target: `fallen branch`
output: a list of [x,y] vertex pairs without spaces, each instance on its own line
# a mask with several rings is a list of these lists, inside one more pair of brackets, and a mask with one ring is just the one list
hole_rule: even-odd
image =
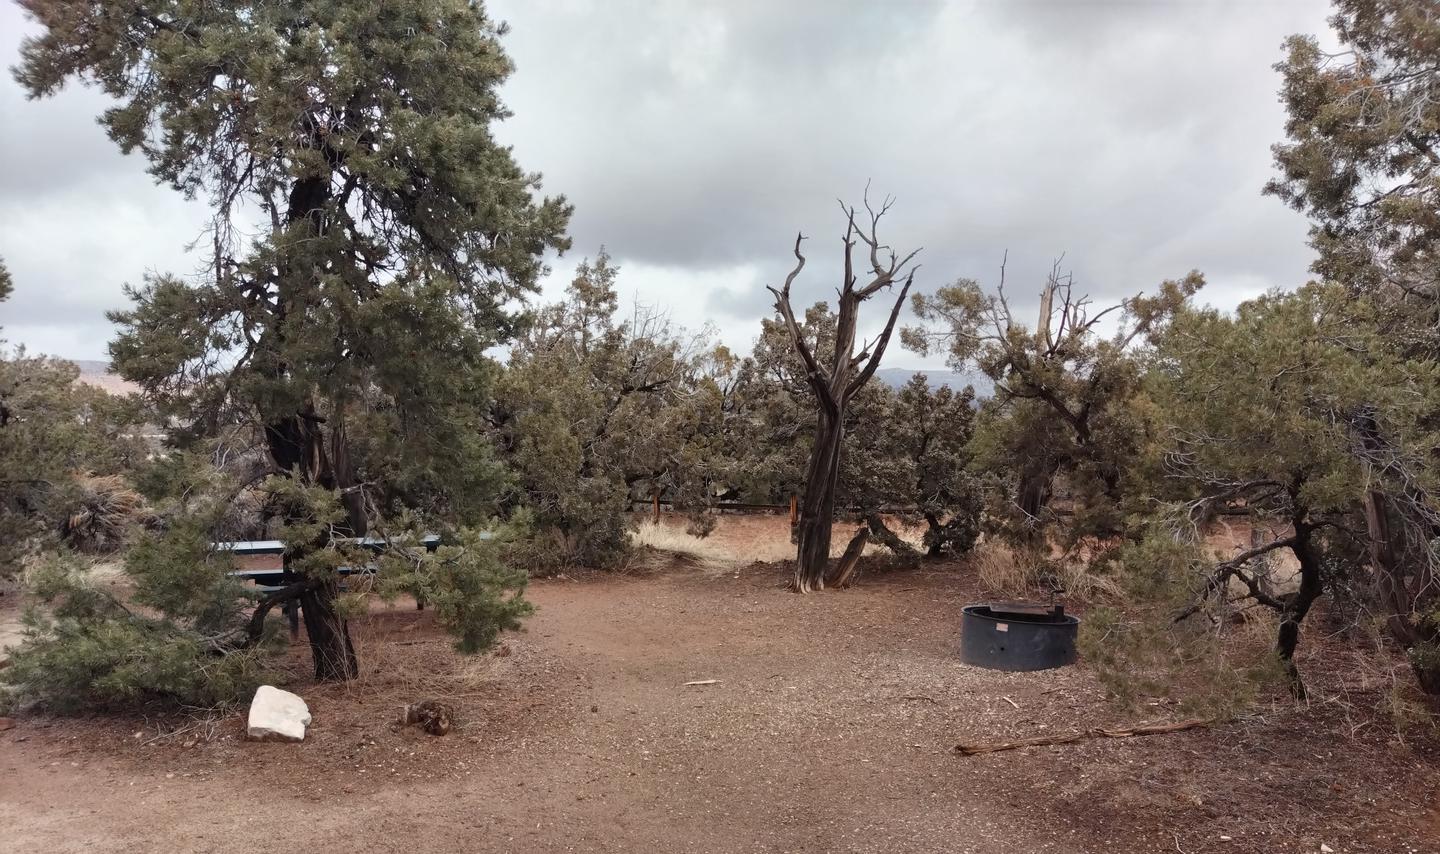
[[1170,723],[1140,725],[1122,728],[1095,728],[1071,733],[1036,737],[1009,742],[967,743],[956,744],[954,751],[966,756],[1017,749],[1027,747],[1066,744],[1094,738],[1122,738],[1170,733],[1213,725],[1215,719],[1197,718]]

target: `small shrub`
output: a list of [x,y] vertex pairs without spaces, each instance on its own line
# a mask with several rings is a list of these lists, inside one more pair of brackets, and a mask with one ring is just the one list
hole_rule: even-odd
[[494,645],[501,631],[519,629],[522,619],[534,612],[534,605],[523,597],[529,575],[505,561],[507,532],[491,532],[492,537],[487,539],[477,530],[460,531],[456,544],[442,546],[432,553],[416,550],[392,549],[384,553],[379,562],[380,578],[387,579],[381,592],[389,598],[399,592],[408,592],[434,609],[438,623],[456,637],[456,650],[468,654],[483,652]]
[[35,570],[31,581],[34,594],[45,607],[32,607],[26,614],[23,642],[12,651],[10,665],[0,673],[5,689],[0,704],[15,709],[38,707],[59,713],[131,707],[151,702],[206,707],[225,705],[242,699],[263,680],[265,645],[221,655],[212,640],[177,623],[136,611],[93,583],[82,565],[55,557]]
[[1105,580],[1114,585],[1118,594],[1107,604],[1088,610],[1080,631],[1080,652],[1113,699],[1123,706],[1136,707],[1155,697],[1175,702],[1188,712],[1222,718],[1232,716],[1252,702],[1261,689],[1283,682],[1286,672],[1274,650],[1275,618],[1267,612],[1221,613],[1204,612],[1176,624],[1175,615],[1201,585],[1202,567],[1209,566],[1196,547],[1157,536],[1121,548],[1111,563],[1118,577]]

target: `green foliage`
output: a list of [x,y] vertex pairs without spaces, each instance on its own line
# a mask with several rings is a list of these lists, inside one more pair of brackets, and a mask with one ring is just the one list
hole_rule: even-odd
[[564,302],[539,309],[528,329],[512,347],[509,364],[497,388],[493,416],[496,440],[516,476],[514,502],[532,510],[535,531],[529,563],[539,568],[573,565],[608,567],[617,564],[628,551],[629,505],[632,495],[648,497],[656,490],[703,505],[709,408],[717,404],[717,385],[702,374],[711,357],[704,336],[687,336],[654,311],[637,306],[629,317],[620,317],[615,284],[618,270],[603,249],[595,260],[580,264]]
[[910,509],[927,523],[922,545],[931,557],[943,553],[962,554],[971,550],[979,534],[983,496],[979,485],[968,469],[972,460],[971,441],[976,412],[972,388],[956,391],[946,386],[931,390],[927,376],[918,372],[905,386],[893,394],[888,412],[870,428],[887,436],[889,454],[871,462],[853,478],[858,483],[873,483],[883,478],[890,490],[872,498],[875,509],[886,506]]
[[[1127,499],[1140,493],[1128,480],[1148,432],[1141,382],[1144,371],[1143,337],[1162,328],[1204,283],[1198,273],[1162,284],[1154,297],[1139,296],[1093,314],[1088,299],[1074,294],[1070,278],[1051,273],[1037,328],[1032,330],[1013,316],[1002,288],[988,294],[973,280],[962,279],[929,295],[915,294],[912,308],[925,325],[902,330],[902,343],[921,354],[944,352],[950,365],[960,371],[972,365],[994,381],[995,395],[984,404],[976,424],[972,470],[991,486],[986,517],[996,532],[1020,546],[1055,540],[1069,545],[1085,537],[1110,537],[1124,530]],[[1119,314],[1119,328],[1110,336],[1101,335],[1096,326],[1110,313]],[[1057,516],[1051,498],[1062,493],[1071,512],[1067,519]]]
[[[352,407],[364,396],[379,396],[399,410],[406,427],[421,436],[427,401],[447,399],[513,325],[504,303],[534,291],[546,248],[563,248],[569,209],[562,199],[534,200],[540,177],[522,172],[489,128],[507,115],[495,92],[511,71],[495,26],[478,3],[446,0],[418,5],[352,8],[318,0],[303,3],[160,6],[117,17],[92,4],[26,4],[44,31],[24,44],[17,77],[33,95],[50,95],[71,75],[93,81],[119,101],[101,120],[123,150],[142,152],[156,177],[189,194],[207,194],[215,211],[221,243],[212,280],[204,282],[161,276],[132,291],[136,306],[115,316],[124,331],[112,348],[116,365],[173,415],[203,433],[231,402],[267,420],[302,409],[313,394],[329,407]],[[233,206],[243,201],[257,206],[275,226],[242,254],[228,244]]]
[[[40,707],[62,713],[133,706],[153,702],[211,707],[237,701],[252,691],[264,677],[264,645],[222,656],[200,629],[212,623],[219,609],[201,609],[196,601],[173,602],[162,593],[159,604],[195,611],[195,618],[176,622],[166,610],[158,617],[128,607],[98,583],[85,568],[70,560],[54,559],[35,571],[34,594],[46,608],[34,607],[26,614],[24,642],[12,651],[10,664],[0,675],[5,687],[0,703],[16,708]],[[148,590],[160,593],[160,588],[150,583]]]
[[[540,176],[522,170],[491,128],[508,115],[497,93],[513,66],[499,43],[504,31],[476,1],[434,0],[405,4],[139,2],[119,11],[105,3],[23,2],[40,31],[23,42],[16,78],[32,97],[49,96],[73,78],[98,87],[113,101],[99,120],[122,151],[143,155],[155,179],[210,204],[215,253],[205,277],[158,275],[128,290],[133,307],[111,315],[122,331],[110,348],[118,372],[141,386],[177,449],[221,459],[267,456],[269,467],[197,498],[176,486],[204,481],[188,459],[149,468],[145,490],[167,496],[175,530],[193,531],[194,541],[166,540],[150,573],[175,589],[155,592],[172,627],[209,619],[208,570],[183,571],[200,539],[222,528],[223,505],[259,492],[265,503],[257,523],[272,520],[290,549],[288,561],[316,582],[309,606],[331,630],[312,635],[319,678],[347,678],[357,671],[342,621],[329,618],[334,566],[362,558],[341,536],[389,527],[412,513],[438,527],[479,523],[496,508],[507,480],[484,442],[484,412],[497,371],[485,351],[510,339],[520,318],[516,306],[536,290],[547,250],[564,250],[570,208],[562,198],[539,198]],[[486,613],[510,627],[514,621],[487,599],[495,585],[515,578],[491,573],[502,581],[452,585],[481,600],[451,605],[467,647],[482,645]],[[294,480],[293,489],[271,481],[258,491],[245,486],[267,473]],[[240,237],[253,221],[266,223],[256,235]]]
[[[1338,591],[1347,602],[1360,596],[1383,614],[1395,613],[1376,596],[1386,585],[1360,580],[1373,577],[1368,507],[1378,489],[1395,488],[1398,494],[1423,495],[1433,490],[1426,467],[1413,464],[1436,445],[1430,418],[1440,400],[1440,376],[1434,363],[1407,358],[1378,327],[1372,305],[1339,286],[1310,284],[1292,293],[1273,293],[1241,305],[1232,316],[1212,310],[1184,309],[1154,335],[1151,369],[1145,381],[1148,400],[1163,419],[1146,456],[1155,508],[1148,514],[1179,550],[1200,542],[1217,511],[1239,508],[1249,514],[1257,536],[1243,554],[1191,557],[1185,566],[1148,555],[1157,568],[1146,568],[1143,561],[1121,561],[1128,572],[1145,571],[1145,585],[1131,584],[1128,608],[1146,610],[1160,625],[1187,614],[1189,623],[1208,613],[1223,625],[1233,601],[1264,607],[1280,619],[1275,646],[1290,670],[1297,692],[1302,689],[1291,659],[1312,604],[1323,594]],[[1298,587],[1282,593],[1266,590],[1261,567],[1268,554],[1288,550],[1298,563]],[[1426,557],[1420,553],[1404,561],[1416,582],[1426,577]]]
[[1284,81],[1279,95],[1287,110],[1286,141],[1273,148],[1278,175],[1265,189],[1313,218],[1311,240],[1319,255],[1314,269],[1328,280],[1395,301],[1399,312],[1414,319],[1405,332],[1434,350],[1433,318],[1439,294],[1432,271],[1440,257],[1440,163],[1440,105],[1434,98],[1435,63],[1440,54],[1440,20],[1427,0],[1337,0],[1331,22],[1342,48],[1334,53],[1322,50],[1317,37],[1296,35],[1287,40],[1285,59],[1276,66]]
[[1081,626],[1080,650],[1088,667],[1094,672],[1112,699],[1124,707],[1138,709],[1157,699],[1174,702],[1190,713],[1219,717],[1231,717],[1251,703],[1258,692],[1278,683],[1285,672],[1263,632],[1269,633],[1271,624],[1237,619],[1222,610],[1208,614],[1209,620],[1174,621],[1174,616],[1203,585],[1213,562],[1201,547],[1178,542],[1166,532],[1159,532],[1125,545],[1113,556],[1114,573],[1124,584],[1121,595],[1114,603],[1089,609]]
[[528,579],[524,570],[513,567],[506,557],[507,539],[515,532],[468,529],[458,532],[455,545],[443,545],[434,552],[391,550],[380,563],[381,579],[395,579],[389,590],[407,589],[435,610],[438,622],[455,636],[457,650],[469,654],[482,652],[494,646],[501,631],[519,629],[522,619],[534,613],[534,607],[523,595]]
[[[39,550],[56,547],[72,515],[85,511],[97,476],[121,474],[143,460],[144,446],[134,435],[142,420],[142,409],[133,398],[118,398],[76,381],[80,372],[72,363],[46,357],[30,357],[23,350],[12,353],[0,352],[0,579],[17,575],[25,558]],[[115,520],[122,530],[129,520]]]
[[1163,439],[1169,476],[1209,485],[1211,493],[1223,485],[1244,486],[1251,506],[1265,506],[1288,520],[1298,506],[1315,515],[1348,512],[1364,494],[1367,473],[1354,452],[1353,416],[1363,408],[1372,409],[1392,435],[1421,439],[1424,420],[1438,402],[1440,374],[1430,364],[1398,358],[1361,303],[1354,302],[1341,288],[1310,284],[1292,293],[1273,293],[1241,305],[1232,317],[1209,309],[1183,312],[1165,334],[1156,337],[1156,368],[1150,378],[1155,403],[1170,424]]
[[[1364,526],[1371,545],[1369,580],[1373,602],[1395,640],[1423,651],[1412,657],[1422,688],[1440,694],[1440,671],[1426,671],[1430,659],[1422,652],[1440,638],[1420,617],[1434,607],[1440,569],[1431,542],[1440,514],[1433,460],[1433,416],[1412,417],[1408,403],[1434,413],[1433,365],[1440,360],[1440,292],[1434,272],[1440,253],[1440,106],[1434,97],[1440,30],[1433,4],[1417,0],[1337,0],[1331,23],[1342,47],[1333,54],[1322,50],[1316,37],[1294,36],[1287,43],[1287,56],[1277,67],[1284,79],[1280,97],[1287,110],[1286,141],[1273,148],[1279,174],[1265,189],[1311,217],[1311,243],[1319,255],[1313,269],[1352,296],[1363,327],[1351,331],[1368,339],[1356,358],[1366,370],[1352,370],[1344,387],[1355,407],[1341,418],[1355,436],[1349,453],[1366,479]],[[1342,475],[1328,479],[1327,490],[1339,496],[1350,480]]]

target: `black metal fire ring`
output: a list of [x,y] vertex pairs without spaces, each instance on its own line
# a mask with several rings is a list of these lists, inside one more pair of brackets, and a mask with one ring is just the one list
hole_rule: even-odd
[[1048,606],[1025,603],[993,603],[966,606],[962,612],[961,660],[968,664],[989,669],[1015,672],[1053,669],[1074,663],[1077,657],[1076,642],[1080,620],[1064,613],[1063,606]]

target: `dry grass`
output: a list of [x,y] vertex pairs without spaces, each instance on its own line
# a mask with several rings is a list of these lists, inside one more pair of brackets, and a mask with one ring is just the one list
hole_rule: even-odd
[[1023,597],[1062,591],[1069,600],[1088,601],[1119,595],[1121,591],[1114,580],[1094,573],[1088,564],[1078,560],[1043,558],[1037,553],[1018,550],[997,541],[981,540],[970,558],[977,576],[986,589],[1008,596]]
[[116,550],[124,543],[131,528],[145,510],[145,501],[139,493],[129,488],[124,479],[118,476],[83,475],[76,478],[77,496],[75,505],[62,526],[62,534],[69,545],[79,551],[91,554],[106,554]]
[[[788,519],[782,516],[760,515],[722,515],[718,517],[714,530],[703,539],[687,533],[685,518],[678,516],[663,515],[658,525],[653,519],[645,518],[630,533],[632,545],[683,556],[704,568],[723,570],[755,563],[776,563],[796,558],[796,546],[790,541]],[[833,527],[831,557],[840,557],[859,524],[852,522],[838,522]],[[891,525],[898,535],[918,549],[922,548],[923,528],[898,525],[892,520]],[[870,556],[890,553],[885,547],[872,542],[865,547],[864,555]]]
[[[630,532],[631,544],[638,548],[648,548],[684,556],[707,568],[722,569],[750,562],[740,557],[729,543],[714,533],[704,538],[698,538],[686,532],[683,526],[664,519],[659,523],[646,519]],[[763,544],[759,543],[750,560],[763,561],[782,560],[793,555],[793,547],[787,542],[774,542]],[[717,531],[723,524],[717,525]]]
[[[454,700],[483,695],[484,685],[493,678],[498,653],[503,647],[508,655],[508,646],[503,639],[495,650],[473,656],[458,656],[453,653],[453,639],[436,629],[428,614],[416,610],[413,600],[402,596],[395,603],[371,602],[368,615],[349,621],[351,636],[361,658],[361,675],[344,686],[346,692],[371,701],[388,700],[397,710],[406,703],[428,700]],[[297,647],[301,652],[297,666],[303,670],[309,666],[308,648],[302,640]]]

